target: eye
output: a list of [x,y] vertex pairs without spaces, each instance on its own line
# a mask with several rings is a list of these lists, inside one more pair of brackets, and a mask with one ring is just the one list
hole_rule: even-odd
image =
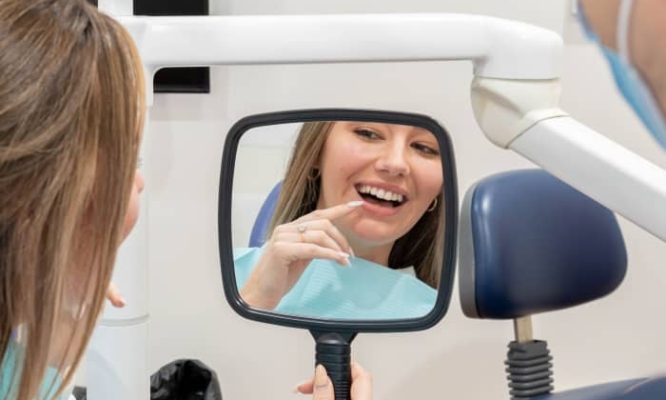
[[383,136],[379,133],[370,129],[362,127],[357,127],[359,128],[354,128],[353,132],[358,136],[369,140],[378,140],[383,139]]
[[437,148],[427,144],[418,142],[412,144],[412,147],[418,151],[426,155],[431,156],[439,156],[440,154]]

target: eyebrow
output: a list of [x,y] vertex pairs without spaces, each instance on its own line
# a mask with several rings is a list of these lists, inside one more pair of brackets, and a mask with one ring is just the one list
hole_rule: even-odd
[[368,121],[345,121],[343,122],[349,125],[360,125],[365,126],[376,129],[382,131],[386,129],[393,133],[393,127],[405,127],[409,129],[411,134],[416,135],[427,135],[435,140],[435,144],[439,145],[436,136],[430,130],[423,128],[419,126],[389,123]]

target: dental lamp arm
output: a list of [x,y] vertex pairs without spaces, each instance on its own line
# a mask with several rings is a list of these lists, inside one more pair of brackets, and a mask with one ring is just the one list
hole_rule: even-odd
[[525,81],[482,78],[476,77],[472,84],[472,103],[477,121],[489,140],[500,147],[513,150],[551,173],[563,181],[640,226],[662,240],[666,240],[666,171],[635,154],[572,118],[558,107],[560,88],[558,80],[540,80]]
[[524,23],[477,15],[447,14],[363,14],[359,15],[236,16],[174,17],[117,17],[135,38],[146,68],[150,74],[163,67],[234,65],[409,61],[450,60],[473,60],[475,76],[510,79],[552,79],[559,76],[562,47],[562,40],[556,33]]
[[[560,37],[553,32],[527,24],[479,15],[435,14],[364,14],[360,15],[276,16],[159,17],[119,17],[137,42],[145,67],[149,74],[161,67],[209,65],[398,61],[457,60],[470,59],[474,65],[475,80],[472,86],[472,99],[477,120],[488,138],[499,146],[512,149],[662,239],[666,238],[665,213],[657,209],[659,204],[664,204],[664,171],[570,119],[557,106],[559,99],[559,73],[563,45]],[[508,108],[510,113],[496,113],[497,109]],[[152,87],[146,92],[152,95]],[[558,155],[556,148],[564,152]]]
[[570,117],[557,117],[544,120],[530,128],[512,142],[509,148],[529,159],[565,182],[640,226],[666,242],[666,171],[635,154]]

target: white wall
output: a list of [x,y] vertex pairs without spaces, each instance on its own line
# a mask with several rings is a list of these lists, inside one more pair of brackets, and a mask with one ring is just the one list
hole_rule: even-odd
[[259,211],[267,196],[275,186],[279,182],[284,178],[295,140],[303,124],[299,123],[286,124],[252,128],[245,132],[238,145],[235,163],[231,219],[233,248],[248,247],[248,241]]
[[[211,95],[156,95],[149,135],[151,144],[146,183],[149,194],[150,255],[151,371],[177,357],[199,358],[217,370],[225,399],[238,400],[295,398],[290,389],[312,372],[314,344],[307,332],[245,321],[231,310],[223,296],[217,242],[217,192],[222,149],[226,132],[235,121],[248,114],[296,108],[328,107],[332,106],[397,110],[428,114],[440,121],[451,133],[458,163],[460,195],[477,179],[498,171],[531,166],[528,162],[487,142],[474,122],[469,100],[470,64],[463,62],[432,62],[341,65],[260,66],[213,67]],[[666,285],[666,245],[630,224],[622,223],[630,258],[629,272],[621,289],[602,301],[563,312],[535,317],[535,334],[548,339],[555,357],[556,385],[558,389],[666,370],[666,326],[663,290]],[[510,322],[473,321],[462,316],[456,290],[448,316],[434,328],[424,332],[404,334],[362,334],[354,341],[353,354],[375,377],[376,398],[384,400],[439,398],[460,399],[507,398],[503,361],[512,331]],[[522,20],[560,31],[571,26],[566,0],[481,0],[467,1],[419,0],[306,2],[291,0],[236,1],[211,0],[212,11],[223,14],[268,14],[374,12],[472,12]],[[665,167],[666,161],[632,113],[618,97],[599,53],[567,31],[574,44],[566,48],[562,106],[576,117]]]

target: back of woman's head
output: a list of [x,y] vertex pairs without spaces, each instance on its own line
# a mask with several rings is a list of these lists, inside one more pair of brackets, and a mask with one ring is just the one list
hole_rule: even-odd
[[[130,37],[119,24],[82,0],[0,0],[0,360],[13,336],[18,336],[25,347],[14,382],[18,399],[33,399],[48,363],[77,365],[104,300],[121,234],[121,227],[132,183],[143,121],[143,78],[137,53]],[[74,368],[70,368],[65,380],[70,378]]]

